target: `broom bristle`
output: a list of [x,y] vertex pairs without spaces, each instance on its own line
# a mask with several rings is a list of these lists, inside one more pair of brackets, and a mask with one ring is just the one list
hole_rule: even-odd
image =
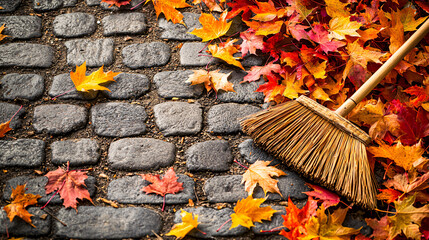
[[[328,119],[312,106],[296,101],[291,101],[249,116],[240,121],[243,131],[254,139],[255,143],[284,162],[288,166],[313,181],[335,192],[364,207],[371,209],[376,208],[376,187],[375,178],[368,163],[365,145],[366,139],[361,139],[362,131],[357,134],[353,134],[354,128],[349,131],[344,129],[344,119],[336,123]],[[320,105],[321,108],[331,111]],[[316,103],[311,99],[311,104]]]

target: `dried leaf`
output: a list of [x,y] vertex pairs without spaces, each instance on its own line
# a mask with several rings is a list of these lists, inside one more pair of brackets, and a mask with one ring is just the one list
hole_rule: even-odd
[[164,196],[167,194],[174,194],[179,192],[183,190],[183,183],[179,182],[177,182],[178,177],[176,175],[172,167],[164,174],[164,176],[161,180],[160,175],[156,174],[157,175],[147,174],[141,174],[142,178],[147,181],[151,182],[151,184],[142,188],[142,191],[146,192],[147,194],[152,193],[158,194],[159,195]]
[[264,43],[263,38],[263,36],[261,36],[255,35],[255,31],[253,29],[249,29],[249,30],[240,33],[240,36],[243,41],[242,42],[240,46],[241,49],[242,57],[246,56],[247,54],[248,53],[256,55],[256,51],[257,49],[261,50],[264,48],[263,43]]
[[182,222],[178,224],[175,224],[171,230],[165,235],[170,236],[174,235],[179,239],[180,239],[184,237],[191,231],[197,227],[199,223],[198,220],[198,215],[193,216],[193,214],[185,211],[182,208],[180,215],[182,219]]
[[14,190],[12,187],[11,202],[11,203],[7,205],[3,208],[7,214],[8,218],[12,222],[15,216],[18,216],[33,227],[35,227],[35,226],[32,222],[31,217],[32,215],[25,208],[29,206],[37,204],[38,199],[42,197],[39,195],[29,194],[25,193],[26,189],[25,190],[26,185],[25,184],[23,185],[18,185]]
[[112,81],[116,81],[112,78],[120,74],[121,73],[116,73],[111,71],[107,72],[108,73],[103,72],[103,67],[101,67],[96,71],[92,73],[88,76],[86,76],[86,61],[80,66],[76,66],[76,71],[69,74],[77,90],[83,92],[87,92],[90,90],[96,91],[97,90],[105,90],[110,91],[109,89],[101,85],[99,85]]
[[311,196],[319,199],[322,200],[322,205],[326,208],[337,205],[340,201],[340,197],[336,194],[323,188],[316,185],[312,185],[312,184],[307,183],[305,184],[309,186],[314,190],[309,192],[303,192],[309,196]]
[[262,220],[270,220],[273,214],[278,211],[272,209],[270,206],[262,207],[259,206],[266,200],[263,198],[254,198],[250,195],[245,199],[239,200],[234,208],[234,212],[231,216],[232,222],[230,229],[234,228],[240,225],[249,228],[254,226],[253,222],[262,222]]
[[365,220],[368,225],[373,229],[373,233],[372,233],[371,237],[374,237],[374,240],[384,240],[388,239],[389,227],[389,221],[388,216],[384,216],[379,220],[366,218]]
[[307,232],[305,226],[309,219],[316,214],[317,205],[317,201],[313,200],[312,196],[308,198],[306,205],[301,209],[297,208],[295,204],[288,197],[288,203],[286,209],[287,214],[282,216],[284,220],[283,226],[289,229],[289,231],[281,230],[280,235],[281,235],[289,239],[297,239],[300,237],[306,236]]
[[360,37],[360,36],[357,32],[357,30],[363,25],[355,21],[350,21],[350,17],[336,17],[332,19],[331,19],[329,23],[329,27],[330,32],[328,36],[330,41],[334,38],[340,40],[342,40],[346,38],[346,36]]
[[214,45],[210,45],[208,46],[208,50],[212,55],[214,57],[221,59],[230,64],[238,67],[244,70],[242,64],[237,60],[242,58],[238,57],[235,57],[232,55],[240,51],[237,48],[234,44],[237,40],[238,39],[232,40],[227,39],[229,40],[226,42],[220,43],[219,46],[215,44]]
[[2,33],[5,28],[5,24],[4,23],[1,27],[0,25],[0,41],[1,41],[5,38],[10,36],[6,35],[2,34]]
[[377,199],[380,200],[384,201],[389,204],[394,202],[394,201],[398,200],[402,193],[393,189],[379,189],[379,190],[381,193],[377,195]]
[[187,4],[185,0],[152,0],[146,0],[145,4],[149,2],[149,1],[153,1],[152,2],[156,11],[157,19],[161,13],[163,13],[167,21],[171,21],[175,24],[179,23],[185,25],[185,24],[183,20],[183,15],[175,8],[182,8],[191,7],[191,5]]
[[207,91],[208,92],[213,89],[216,93],[217,92],[221,89],[225,91],[230,91],[235,92],[233,88],[233,84],[230,82],[228,82],[228,78],[231,73],[226,74],[224,73],[220,73],[220,70],[210,71],[210,72],[203,70],[194,70],[193,69],[194,73],[190,75],[186,82],[191,82],[191,85],[199,84],[203,83]]
[[260,80],[261,76],[265,76],[274,77],[274,73],[279,73],[282,69],[280,64],[274,64],[272,61],[264,66],[252,66],[250,70],[251,71],[247,71],[247,75],[243,78],[243,82],[251,82]]
[[111,7],[114,5],[118,7],[119,7],[130,4],[130,1],[132,0],[103,0],[100,2],[104,2],[111,5],[108,6]]
[[204,13],[202,13],[199,19],[200,23],[202,24],[202,28],[196,29],[195,29],[191,32],[190,33],[201,38],[203,42],[209,41],[220,37],[226,34],[231,26],[232,22],[226,22],[227,10],[220,15],[219,20],[216,20],[213,15]]
[[258,185],[264,190],[265,196],[268,192],[277,193],[282,196],[282,195],[277,185],[278,181],[271,177],[278,177],[286,174],[282,171],[272,166],[267,166],[272,162],[266,161],[262,161],[258,160],[250,166],[243,175],[242,183],[245,183],[245,189],[249,195],[252,195],[256,186]]
[[397,190],[401,191],[404,193],[411,193],[417,191],[421,191],[426,189],[429,188],[428,181],[429,183],[429,171],[421,176],[409,180],[408,174],[398,174],[393,177],[393,178],[388,180],[384,182],[384,185],[389,188],[392,187]]

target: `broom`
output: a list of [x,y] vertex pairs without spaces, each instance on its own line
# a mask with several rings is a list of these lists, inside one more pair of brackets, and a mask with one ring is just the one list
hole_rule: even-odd
[[363,85],[334,112],[319,104],[313,100],[302,95],[294,101],[290,101],[248,116],[240,120],[243,132],[252,137],[256,144],[283,161],[287,165],[307,178],[327,188],[368,209],[374,209],[376,205],[377,184],[373,173],[370,168],[367,158],[366,146],[372,141],[369,135],[344,118],[352,109],[370,93],[373,89],[429,31],[429,19],[363,84]]

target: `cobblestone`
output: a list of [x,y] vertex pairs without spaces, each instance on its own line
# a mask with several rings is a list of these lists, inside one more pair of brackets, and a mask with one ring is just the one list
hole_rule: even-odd
[[227,141],[223,140],[212,140],[194,144],[186,152],[186,165],[189,171],[195,171],[207,171],[206,170],[218,172],[219,171],[225,171],[229,170],[233,157],[231,150]]
[[187,78],[194,72],[190,70],[185,70],[183,71],[168,71],[160,72],[155,75],[153,79],[157,89],[159,96],[165,98],[170,99],[174,97],[181,98],[196,98],[201,96],[203,92],[204,87],[200,84],[191,86],[190,83],[186,82]]
[[244,185],[241,184],[242,179],[242,175],[229,175],[225,176],[216,176],[209,179],[205,182],[204,186],[204,190],[207,196],[208,201],[212,203],[219,203],[226,202],[233,203],[243,198],[247,198],[248,194],[244,189]]
[[145,133],[146,131],[146,126],[145,122],[147,118],[147,115],[143,106],[135,105],[127,103],[111,102],[94,105],[91,109],[91,121],[96,134],[101,136],[118,137],[133,136]]
[[223,102],[249,103],[262,103],[264,98],[263,93],[259,92],[255,92],[261,84],[265,81],[261,80],[257,82],[253,82],[239,83],[243,81],[243,77],[247,75],[247,73],[243,71],[237,72],[239,71],[233,71],[230,76],[229,82],[234,84],[233,89],[234,87],[235,92],[230,92],[220,91],[218,95],[218,99]]
[[148,92],[150,87],[150,82],[146,75],[140,74],[121,73],[114,78],[115,82],[110,83],[107,87],[111,90],[109,91],[103,91],[103,94],[107,96],[110,99],[123,99],[136,98],[141,96]]
[[276,159],[272,156],[267,153],[256,146],[255,145],[253,140],[251,139],[247,139],[238,145],[238,150],[239,148],[240,153],[248,163],[252,164],[256,162],[257,160],[266,161],[273,161],[269,164],[271,165],[276,165],[280,164],[280,160]]
[[[279,211],[275,213],[274,213],[272,217],[271,216],[271,221],[262,221],[262,223],[257,222],[253,223],[256,225],[252,227],[252,231],[256,234],[261,235],[269,235],[278,234],[278,232],[260,232],[263,231],[268,231],[273,229],[277,229],[279,231],[282,229],[288,229],[284,227],[283,226],[284,218],[283,220],[282,215],[286,215],[286,210],[284,206],[271,206],[273,209]],[[269,205],[264,205],[261,207],[265,207]]]
[[57,215],[58,218],[67,223],[67,227],[58,222],[54,222],[54,233],[55,237],[62,238],[97,239],[112,239],[135,238],[143,238],[148,235],[153,236],[153,232],[159,233],[162,223],[161,217],[157,213],[152,210],[140,207],[134,207],[120,208],[116,209],[111,207],[83,206],[79,206],[77,212],[73,209],[60,209]]
[[126,139],[122,139],[111,143],[108,155],[108,163],[112,169],[131,170],[147,170],[151,169],[155,170],[161,167],[165,167],[171,165],[175,158],[175,145],[164,141],[150,138],[128,138]]
[[255,106],[242,104],[232,103],[226,103],[222,104],[216,105],[210,108],[207,115],[208,131],[215,134],[231,134],[240,131],[240,125],[238,119],[239,119],[262,109]]
[[48,104],[35,107],[33,118],[33,123],[32,125],[37,133],[46,132],[50,134],[62,134],[67,133],[80,128],[84,127],[87,121],[87,110],[83,107],[75,105],[65,104]]
[[0,229],[0,234],[7,234],[7,231],[11,236],[18,237],[40,237],[49,234],[51,226],[51,219],[50,215],[44,216],[46,213],[37,207],[28,207],[28,212],[34,216],[31,217],[32,223],[36,226],[33,227],[17,216],[11,223],[6,213],[3,209],[0,209],[0,226],[2,226]]
[[100,67],[104,65],[106,66],[113,63],[113,52],[114,44],[113,39],[99,39],[95,40],[79,39],[75,39],[73,40],[69,40],[64,43],[67,48],[67,64],[70,66],[74,66],[83,64],[86,60],[86,67]]
[[105,36],[109,36],[123,34],[142,34],[146,31],[147,27],[145,17],[146,16],[142,13],[133,12],[135,13],[131,13],[117,14],[107,16],[102,19],[103,29],[104,29],[103,34]]
[[[142,6],[141,1],[142,0],[131,0],[129,4],[124,6],[121,6],[120,8],[114,5],[113,6],[107,3],[103,2],[99,2],[99,4],[102,8],[102,9],[115,12],[121,10],[130,10],[132,7],[134,11],[141,9]],[[138,5],[140,6],[137,6]]]
[[4,13],[11,12],[15,11],[21,3],[21,0],[2,0],[2,1],[1,5],[3,9],[0,9],[0,13]]
[[134,44],[127,46],[122,50],[123,62],[126,66],[133,69],[145,67],[164,66],[169,60],[171,55],[169,46],[167,44],[160,42],[153,42],[149,43]]
[[[50,97],[55,97],[58,99],[72,99],[83,100],[85,99],[90,100],[96,98],[98,94],[98,91],[94,92],[95,91],[87,92],[80,92],[75,89],[75,86],[70,76],[70,73],[65,73],[55,76],[53,79],[52,84],[50,88],[48,93]],[[71,92],[70,89],[74,89]],[[63,94],[65,95],[60,95]]]
[[164,18],[160,18],[158,22],[158,26],[162,31],[160,37],[161,39],[178,40],[184,41],[188,40],[195,41],[201,41],[201,38],[189,33],[190,32],[197,28],[203,27],[199,21],[200,14],[185,12],[181,14],[183,14],[183,20],[186,26],[182,24],[174,24],[170,21],[168,21]]
[[[9,121],[13,115],[17,112],[20,107],[19,105],[9,103],[1,102],[0,103],[0,123],[3,123]],[[12,120],[10,124],[10,128],[15,129],[21,127],[22,122],[21,118],[25,112],[26,111],[22,108]]]
[[99,146],[95,140],[87,139],[75,139],[73,140],[57,141],[52,143],[51,147],[52,151],[52,163],[56,165],[66,164],[68,160],[71,166],[75,166],[91,164],[96,164],[98,160],[99,156]]
[[[125,177],[111,181],[108,187],[107,198],[124,204],[163,204],[163,197],[159,195],[153,194],[147,194],[141,190],[142,188],[150,184],[150,182],[146,181],[140,176],[133,176],[129,177]],[[165,203],[168,204],[184,204],[188,203],[189,199],[195,200],[195,194],[194,190],[195,186],[195,182],[188,176],[179,174],[178,177],[179,177],[177,181],[183,183],[183,190],[175,194],[166,194]]]
[[21,99],[34,100],[39,98],[42,96],[44,88],[44,78],[37,74],[22,74],[12,73],[4,76],[1,80],[1,95],[3,99],[12,100],[17,99]]
[[207,50],[206,43],[198,42],[186,42],[188,43],[184,43],[180,50],[180,64],[183,66],[205,66],[210,63],[214,63],[213,64],[218,62],[218,60],[213,58],[209,56],[198,56],[201,55],[207,55],[205,51]]
[[45,152],[44,150],[45,146],[45,142],[41,140],[35,139],[19,139],[17,140],[8,141],[6,140],[0,140],[0,168],[9,167],[37,167],[41,165],[45,157]]
[[61,8],[63,4],[63,0],[33,0],[33,9],[36,11],[44,12],[45,11],[55,10]]
[[55,36],[60,37],[67,38],[84,36],[85,35],[89,35],[95,32],[96,28],[96,22],[94,16],[86,13],[78,12],[63,14],[55,17],[53,24],[53,32]]
[[5,16],[0,18],[0,26],[4,24],[6,27],[3,33],[15,39],[27,39],[41,37],[42,19],[36,16]]
[[49,67],[52,65],[54,58],[54,53],[53,48],[49,46],[39,44],[25,43],[10,43],[8,44],[0,45],[0,52],[2,53],[0,56],[0,67],[27,67],[34,68],[39,67],[44,68]]
[[154,110],[155,120],[156,124],[164,136],[181,135],[191,135],[196,134],[201,131],[202,125],[202,110],[200,104],[191,104],[183,102],[163,102],[165,103],[158,104],[154,106]]
[[86,4],[89,6],[96,6],[100,5],[100,0],[86,0]]

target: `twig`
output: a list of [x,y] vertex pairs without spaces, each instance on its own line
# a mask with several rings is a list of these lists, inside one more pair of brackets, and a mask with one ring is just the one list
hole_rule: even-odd
[[151,230],[153,234],[157,237],[158,240],[162,240],[164,239],[153,230]]
[[52,217],[54,219],[61,223],[63,226],[67,226],[68,225],[59,219],[54,215],[50,212],[45,209],[42,209],[42,210]]

